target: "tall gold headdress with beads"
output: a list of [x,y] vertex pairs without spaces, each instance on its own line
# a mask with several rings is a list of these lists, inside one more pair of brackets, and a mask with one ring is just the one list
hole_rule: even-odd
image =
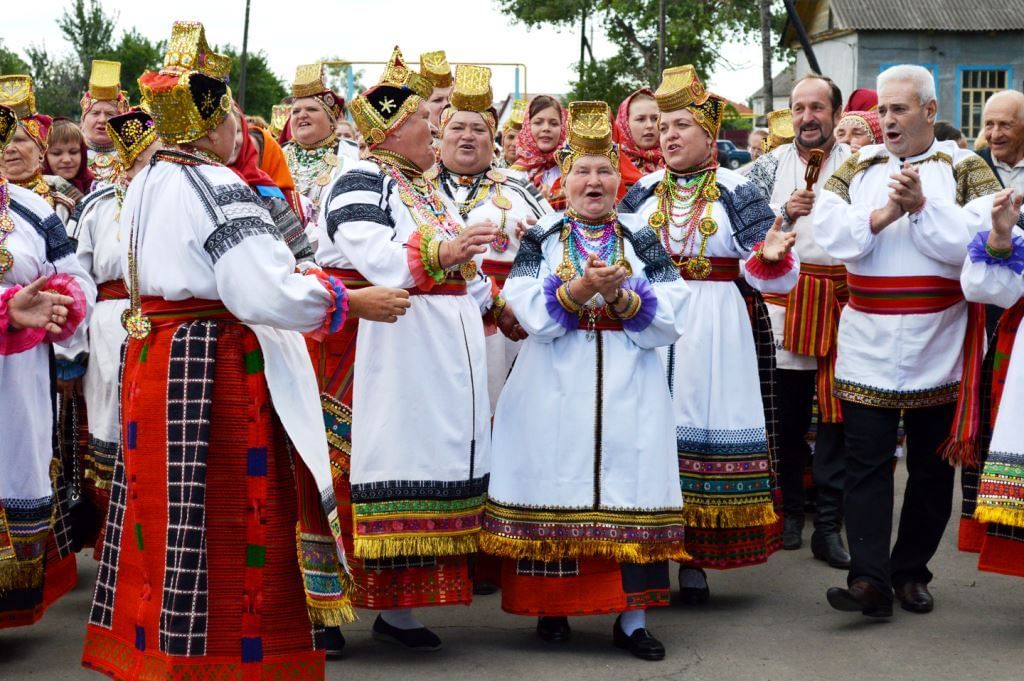
[[387,135],[400,126],[416,109],[421,101],[425,101],[430,95],[433,89],[432,83],[421,75],[410,70],[403,59],[400,49],[396,46],[378,84],[354,98],[351,104],[351,112],[354,122],[369,145],[373,146],[382,143]]
[[344,99],[335,94],[326,83],[324,76],[324,64],[319,62],[311,64],[298,65],[292,87],[292,97],[297,98],[314,98],[328,114],[333,121],[337,121],[343,113]]
[[88,88],[82,97],[80,103],[83,115],[88,112],[96,101],[107,101],[114,102],[118,113],[125,113],[129,107],[127,95],[121,88],[120,82],[121,68],[121,62],[102,60],[93,60],[88,84]]
[[18,119],[24,119],[34,116],[37,112],[32,77],[27,75],[5,75],[0,77],[0,104],[13,110]]
[[0,105],[0,151],[2,151],[12,140],[17,127],[18,118],[13,109],[7,106]]
[[108,134],[113,143],[121,164],[123,168],[128,169],[134,164],[139,155],[149,147],[157,138],[157,132],[155,124],[151,116],[140,108],[133,111],[110,118],[106,125]]
[[726,101],[707,90],[692,65],[684,65],[664,69],[662,76],[662,80],[655,92],[655,99],[661,112],[665,113],[685,109],[690,111],[698,125],[704,129],[713,140],[717,137],[725,111]]
[[486,67],[461,63],[457,67],[452,91],[449,97],[449,106],[442,112],[440,124],[442,134],[450,118],[458,111],[466,111],[478,113],[490,129],[493,136],[497,125],[496,114],[493,108],[493,94],[491,86],[491,70]]
[[444,50],[428,52],[420,54],[420,74],[432,83],[432,87],[443,88],[451,87],[453,84],[453,80],[450,66]]
[[576,160],[585,155],[602,155],[608,157],[617,173],[619,156],[618,148],[613,141],[611,110],[605,101],[579,101],[569,103],[568,110],[566,144],[555,155],[563,175],[567,174]]
[[231,63],[230,57],[215,52],[210,48],[205,35],[205,29],[202,23],[180,21],[173,24],[171,37],[168,44],[161,73],[183,74],[189,71],[198,71],[210,77],[226,81],[230,75]]
[[774,149],[782,145],[790,143],[796,138],[792,115],[790,108],[786,108],[770,112],[767,115],[769,134],[762,142],[762,147],[765,153],[769,152]]
[[523,127],[529,102],[527,99],[517,99],[512,102],[510,113],[502,127],[503,131],[507,131],[511,129],[519,130]]

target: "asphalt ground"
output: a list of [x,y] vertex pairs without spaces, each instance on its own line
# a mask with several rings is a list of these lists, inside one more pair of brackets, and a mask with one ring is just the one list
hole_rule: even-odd
[[[956,551],[957,517],[953,517],[931,568],[936,576],[931,586],[937,604],[934,612],[923,616],[896,609],[893,619],[880,621],[832,610],[824,599],[827,587],[845,585],[845,573],[814,560],[809,551],[810,517],[802,550],[778,552],[762,567],[710,573],[711,601],[706,606],[657,608],[648,615],[648,626],[665,644],[669,653],[663,662],[643,662],[611,646],[612,615],[573,619],[573,640],[563,644],[545,644],[534,635],[535,620],[502,613],[499,594],[477,598],[472,606],[425,609],[418,616],[445,640],[439,652],[415,654],[371,639],[369,631],[375,614],[362,611],[360,620],[344,629],[348,644],[342,660],[328,662],[328,679],[351,680],[477,681],[485,679],[583,681],[618,680],[757,681],[874,679],[928,681],[953,680],[1018,681],[1024,678],[1024,580],[976,571],[976,557]],[[0,631],[0,679],[102,679],[78,666],[96,565],[84,552],[79,559],[79,586],[47,612],[36,626]],[[900,465],[896,489],[901,490],[906,471]]]

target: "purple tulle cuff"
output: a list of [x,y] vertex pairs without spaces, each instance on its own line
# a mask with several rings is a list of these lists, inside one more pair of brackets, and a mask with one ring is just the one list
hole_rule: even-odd
[[558,299],[557,294],[558,288],[564,283],[559,276],[552,274],[545,278],[543,286],[546,302],[546,307],[549,314],[553,319],[565,328],[569,330],[577,330],[579,327],[579,318],[564,308]]
[[1004,266],[1008,267],[1018,275],[1024,272],[1024,238],[1016,235],[1012,237],[1012,251],[1008,258],[995,258],[988,251],[986,246],[990,231],[980,231],[968,245],[968,253],[971,261],[975,263],[981,262],[989,265]]
[[654,319],[657,309],[658,301],[651,285],[647,279],[636,277],[630,277],[624,283],[624,288],[632,291],[641,297],[641,305],[639,311],[635,316],[622,322],[624,330],[632,332],[640,332],[647,328]]

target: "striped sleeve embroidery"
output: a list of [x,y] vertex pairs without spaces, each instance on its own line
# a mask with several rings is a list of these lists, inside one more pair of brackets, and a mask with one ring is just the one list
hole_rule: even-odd
[[395,228],[395,223],[383,200],[384,175],[360,170],[353,170],[342,175],[334,185],[328,202],[329,210],[326,216],[328,238],[332,240],[342,224],[353,222],[370,222],[391,228]]
[[975,154],[971,154],[955,165],[953,171],[957,186],[956,199],[958,205],[963,206],[977,198],[1000,191],[1001,185],[992,170],[984,160]]

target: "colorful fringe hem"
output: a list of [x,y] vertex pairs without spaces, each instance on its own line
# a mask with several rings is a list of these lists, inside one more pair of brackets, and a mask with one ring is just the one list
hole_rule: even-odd
[[771,525],[779,520],[770,500],[762,504],[739,506],[732,506],[728,505],[716,506],[699,505],[687,499],[682,512],[687,527],[710,528],[740,528]]
[[983,501],[979,501],[973,517],[979,522],[1006,525],[1013,527],[1024,528],[1024,509],[987,505]]
[[478,549],[478,529],[474,528],[466,534],[460,535],[426,536],[354,537],[354,556],[365,559],[380,559],[397,558],[405,556],[454,556],[475,553]]
[[618,542],[595,540],[533,540],[515,539],[494,534],[485,530],[480,533],[479,542],[481,550],[487,554],[510,559],[527,559],[549,562],[572,558],[606,558],[614,560],[618,563],[643,564],[668,560],[685,561],[692,560],[681,541],[654,543]]

